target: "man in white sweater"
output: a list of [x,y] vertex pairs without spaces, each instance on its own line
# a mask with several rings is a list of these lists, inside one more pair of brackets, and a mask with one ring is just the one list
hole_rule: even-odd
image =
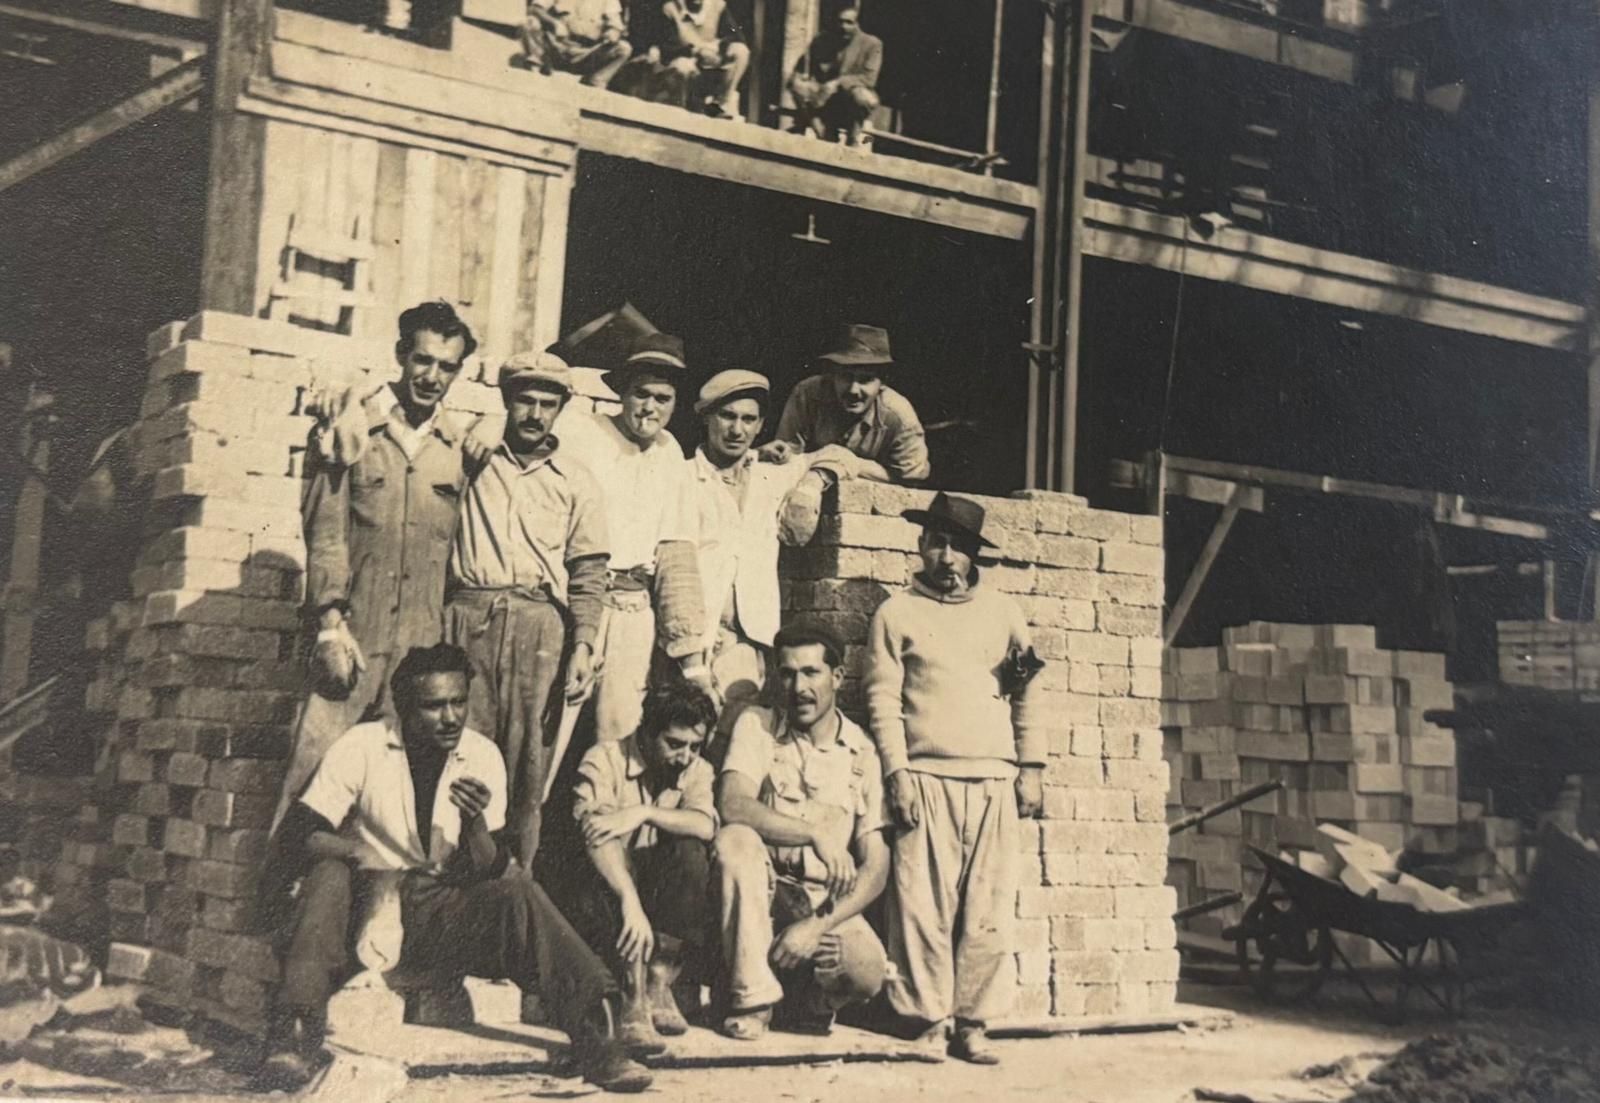
[[906,510],[904,517],[923,526],[918,545],[923,565],[910,590],[893,595],[875,611],[869,633],[868,699],[871,723],[884,765],[890,807],[897,824],[887,949],[899,972],[886,985],[890,1002],[900,1015],[923,1024],[922,1042],[931,1049],[983,1065],[999,1062],[986,1034],[986,1024],[1007,1010],[1011,987],[1004,967],[1011,952],[1022,817],[1039,815],[1046,748],[1044,728],[1029,715],[1030,681],[1038,669],[1024,613],[1010,597],[980,587],[976,559],[991,542],[983,538],[984,510],[978,503],[940,493],[926,510]]

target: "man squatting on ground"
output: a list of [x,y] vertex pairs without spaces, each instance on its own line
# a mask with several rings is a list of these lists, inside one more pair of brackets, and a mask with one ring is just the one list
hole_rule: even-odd
[[1025,615],[1010,597],[981,587],[976,563],[982,548],[995,546],[983,537],[984,510],[977,503],[940,492],[927,510],[907,510],[902,516],[922,526],[918,547],[923,566],[909,589],[889,597],[875,612],[870,623],[867,692],[870,717],[886,774],[890,808],[901,830],[894,841],[893,884],[887,926],[890,957],[899,972],[887,984],[893,1010],[926,1026],[923,1044],[959,1057],[983,1065],[999,1061],[986,1038],[985,1025],[1008,1008],[1009,984],[1004,967],[1012,951],[1011,922],[1017,886],[1021,817],[1035,817],[1041,809],[1045,730],[1030,712],[1031,678],[1043,664],[1034,657]]
[[375,704],[392,720],[396,711],[383,692],[392,664],[411,647],[437,642],[441,630],[447,556],[457,522],[459,499],[473,461],[463,452],[473,418],[441,406],[477,341],[449,304],[429,301],[401,313],[395,353],[401,377],[364,398],[347,390],[308,442],[309,479],[303,502],[307,601],[319,629],[310,665],[312,688],[298,718],[291,757],[274,822],[280,820],[312,776],[328,748]]
[[[574,707],[591,689],[595,646],[603,608],[609,545],[601,492],[587,469],[564,452],[550,429],[572,394],[571,370],[552,353],[522,353],[511,358],[500,370],[499,387],[507,411],[503,438],[466,488],[448,566],[444,635],[467,652],[473,667],[469,723],[492,738],[504,756],[510,779],[509,834],[513,856],[526,869],[537,853],[546,775],[553,768],[551,732],[563,707]],[[551,697],[565,658],[564,700]],[[569,651],[567,617],[572,621]]]
[[390,682],[399,722],[387,719],[356,725],[335,742],[277,833],[273,883],[302,880],[292,917],[276,919],[287,944],[283,980],[271,1019],[268,1059],[262,1068],[262,1084],[294,1090],[307,1082],[321,1054],[328,996],[349,970],[351,918],[365,913],[375,878],[398,878],[402,934],[398,962],[448,974],[513,980],[527,992],[536,992],[557,1026],[571,1037],[583,1077],[610,1091],[642,1091],[652,1080],[648,1071],[626,1057],[611,1028],[616,987],[610,973],[531,878],[505,875],[509,852],[491,834],[505,825],[508,780],[498,747],[465,725],[473,668],[463,650],[448,644],[410,649],[395,669]]
[[841,132],[853,146],[863,144],[866,123],[880,102],[876,87],[883,64],[883,42],[879,38],[861,30],[858,7],[847,6],[837,11],[834,28],[817,35],[798,61],[787,85],[796,104],[796,130],[828,139]]
[[890,864],[879,755],[865,734],[836,708],[836,694],[843,680],[843,646],[823,627],[796,621],[779,630],[774,643],[780,709],[748,708],[738,720],[718,782],[718,806],[724,825],[714,840],[714,869],[720,904],[725,987],[723,1031],[734,1039],[760,1038],[780,1001],[791,1026],[826,1033],[838,1008],[875,997],[885,981],[885,951],[861,913],[884,891]]

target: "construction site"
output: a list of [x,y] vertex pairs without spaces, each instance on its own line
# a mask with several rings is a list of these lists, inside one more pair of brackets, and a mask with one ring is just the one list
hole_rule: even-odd
[[[869,618],[922,568],[913,512],[943,490],[983,503],[995,556],[983,583],[1017,601],[1032,636],[1049,745],[1040,817],[1025,820],[1000,1071],[929,1064],[907,1044],[852,1025],[823,1038],[778,1032],[742,1048],[697,1024],[655,1083],[674,1099],[994,1098],[1253,1101],[1600,1100],[1592,1040],[1600,988],[1600,10],[1575,0],[728,0],[750,64],[726,118],[540,71],[521,56],[525,0],[0,0],[0,341],[0,409],[10,443],[0,471],[0,936],[45,934],[73,950],[40,985],[10,943],[0,995],[0,1096],[241,1097],[284,964],[250,920],[306,683],[306,550],[301,513],[315,394],[393,379],[395,316],[419,301],[448,302],[478,337],[448,404],[473,415],[500,409],[497,372],[513,354],[544,349],[623,301],[684,342],[694,375],[748,367],[788,394],[839,322],[864,319],[893,333],[900,390],[922,416],[933,474],[921,487],[844,480],[824,498],[815,537],[779,558],[783,614],[827,623],[845,645],[840,708],[864,726]],[[333,1063],[308,1093],[326,1098],[423,1100],[573,1094],[558,1032],[529,1018],[515,985],[468,978],[469,1003],[441,1011],[398,981],[338,991],[328,1010]],[[799,132],[789,74],[842,9],[883,44],[878,100],[857,142]],[[614,409],[618,396],[580,366],[579,406]],[[671,429],[690,442],[699,429],[682,398]],[[637,34],[650,4],[621,5]]]

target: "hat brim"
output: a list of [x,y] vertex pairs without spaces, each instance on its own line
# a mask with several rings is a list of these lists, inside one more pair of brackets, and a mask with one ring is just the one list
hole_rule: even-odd
[[605,370],[601,375],[601,380],[610,388],[620,396],[624,387],[630,379],[639,375],[651,375],[661,379],[675,387],[679,386],[679,376],[686,375],[687,371],[684,365],[665,360],[649,359],[639,359]]
[[819,356],[817,360],[843,366],[893,367],[896,362],[890,357],[880,354],[863,351],[859,352],[845,351],[825,353]]
[[757,397],[764,401],[770,400],[770,389],[760,387],[750,386],[731,391],[708,401],[697,401],[694,406],[695,414],[703,414],[737,399],[745,397]]
[[977,532],[947,517],[936,515],[926,510],[910,509],[901,513],[902,518],[920,526],[971,539],[981,546],[997,550],[999,546]]
[[570,397],[574,393],[571,381],[562,381],[542,376],[524,375],[511,377],[500,381],[499,388],[515,390],[539,389],[561,393]]

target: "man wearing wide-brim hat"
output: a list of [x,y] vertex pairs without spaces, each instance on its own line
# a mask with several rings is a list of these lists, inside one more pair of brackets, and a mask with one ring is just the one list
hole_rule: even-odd
[[874,613],[869,630],[868,701],[871,724],[884,764],[890,809],[898,825],[887,931],[889,952],[898,969],[886,987],[892,1008],[914,1023],[928,1049],[984,1065],[999,1060],[986,1036],[986,1026],[1010,1007],[1011,926],[1017,883],[1021,817],[1037,816],[1041,806],[1046,731],[1030,710],[1032,677],[1042,665],[1034,657],[1026,618],[1015,600],[980,585],[979,558],[993,544],[983,535],[985,512],[980,503],[940,492],[926,509],[906,510],[904,517],[922,527],[917,546],[923,563],[910,588],[888,598]]
[[825,371],[801,381],[790,394],[778,426],[773,459],[790,450],[805,452],[836,443],[868,462],[859,473],[864,477],[904,483],[924,481],[932,474],[925,433],[917,413],[905,396],[884,382],[885,375],[897,371],[886,330],[872,325],[852,324],[841,326],[817,362]]
[[562,420],[563,448],[586,466],[601,488],[610,542],[605,601],[610,611],[596,657],[601,659],[594,701],[595,736],[599,742],[624,738],[637,729],[655,652],[659,650],[692,681],[711,691],[702,645],[704,617],[696,547],[697,525],[694,479],[681,444],[668,429],[681,387],[687,384],[688,367],[683,341],[672,334],[638,333],[607,366],[602,379],[621,399],[616,413],[570,411]]
[[500,368],[499,385],[507,413],[503,437],[465,489],[448,563],[444,636],[467,652],[473,666],[468,724],[496,741],[506,761],[510,786],[509,840],[513,856],[526,867],[537,852],[546,775],[554,767],[552,733],[561,705],[551,696],[559,673],[565,668],[564,696],[570,703],[582,699],[591,689],[610,545],[600,489],[587,467],[566,453],[550,430],[572,394],[571,370],[561,358],[545,351],[515,355]]

